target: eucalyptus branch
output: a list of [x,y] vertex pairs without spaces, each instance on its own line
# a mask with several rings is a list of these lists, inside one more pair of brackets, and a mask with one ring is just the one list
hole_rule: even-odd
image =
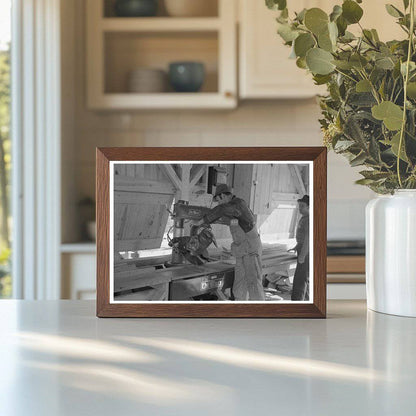
[[380,103],[380,101],[378,93],[373,84],[369,78],[363,67],[361,66],[362,67],[362,71],[360,71],[361,76],[363,76],[363,79],[367,80],[369,82],[372,92],[372,94],[378,104]]
[[337,68],[335,68],[335,71],[339,73],[347,78],[351,80],[355,83],[357,83],[357,80],[347,74],[343,72]]
[[404,136],[405,129],[406,125],[406,111],[408,99],[407,98],[407,86],[409,78],[409,71],[412,53],[413,46],[414,28],[414,12],[415,14],[414,6],[415,0],[410,0],[410,26],[408,42],[408,47],[406,65],[406,69],[404,79],[404,84],[403,88],[404,94],[403,111],[402,124],[400,132],[400,136],[399,143],[397,159],[397,171],[398,181],[401,188],[403,186],[402,181],[400,169],[400,163],[402,151]]

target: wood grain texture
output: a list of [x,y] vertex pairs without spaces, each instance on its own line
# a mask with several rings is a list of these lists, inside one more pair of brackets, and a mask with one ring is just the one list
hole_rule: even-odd
[[[326,220],[327,210],[326,206],[327,150],[323,147],[254,147],[217,148],[211,147],[201,148],[195,147],[159,148],[97,148],[97,192],[97,317],[169,317],[254,318],[326,318]],[[243,303],[221,303],[209,304],[200,302],[181,304],[168,302],[155,304],[151,302],[143,304],[110,304],[109,265],[109,228],[110,223],[109,212],[109,161],[177,161],[181,160],[210,161],[273,161],[313,161],[314,223],[313,263],[314,267],[314,304]]]

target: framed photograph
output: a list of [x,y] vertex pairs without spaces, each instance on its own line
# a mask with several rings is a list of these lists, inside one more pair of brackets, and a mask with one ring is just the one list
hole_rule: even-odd
[[326,314],[326,202],[327,149],[323,147],[159,148],[97,148],[97,317],[281,317],[325,318]]

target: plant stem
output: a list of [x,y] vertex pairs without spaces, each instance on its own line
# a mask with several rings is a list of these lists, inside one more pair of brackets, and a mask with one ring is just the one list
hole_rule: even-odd
[[403,188],[400,170],[400,159],[402,152],[403,142],[406,123],[407,94],[407,86],[409,78],[409,72],[410,64],[412,53],[413,46],[414,26],[414,6],[415,0],[410,0],[410,25],[408,47],[408,51],[406,63],[406,70],[404,78],[404,88],[403,86],[404,94],[404,107],[403,111],[402,124],[400,132],[400,137],[398,150],[397,161],[397,172],[398,180],[400,188]]
[[347,74],[343,72],[337,68],[335,68],[335,71],[343,75],[351,80],[356,83],[357,83],[357,80]]

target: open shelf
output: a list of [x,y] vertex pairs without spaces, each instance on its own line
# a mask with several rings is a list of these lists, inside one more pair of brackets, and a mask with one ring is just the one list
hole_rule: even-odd
[[114,108],[121,109],[215,109],[222,108],[226,109],[236,107],[232,98],[223,97],[216,93],[170,93],[144,94],[124,93],[126,94],[104,94],[100,100],[99,107],[106,109]]
[[126,31],[149,32],[183,31],[215,31],[219,30],[221,22],[219,18],[215,17],[195,18],[177,18],[165,17],[143,18],[123,18],[116,17],[112,18],[106,18],[101,20],[100,25],[103,31],[117,31],[122,32]]
[[[236,41],[236,30],[229,29],[236,26],[235,3],[229,0],[214,0],[218,8],[217,16],[180,18],[176,17],[167,17],[161,12],[158,17],[142,17],[136,18],[114,17],[114,0],[103,1],[87,0],[87,95],[88,107],[92,109],[187,109],[198,109],[235,108],[237,104]],[[203,63],[206,75],[202,88],[196,93],[176,93],[168,84],[157,93],[145,93],[129,92],[128,81],[130,73],[139,69],[155,69],[165,71],[167,79],[170,62],[190,61]],[[143,92],[150,89],[138,88]]]
[[[200,92],[192,93],[187,95],[198,95],[202,93],[211,93],[218,92],[218,41],[216,33],[206,33],[194,32],[190,33],[174,32],[150,33],[123,32],[119,33],[112,32],[105,34],[104,47],[105,71],[105,83],[104,90],[106,94],[123,93],[133,94],[128,90],[128,78],[131,71],[140,68],[149,68],[163,70],[167,79],[169,64],[176,61],[195,61],[204,63],[206,77]],[[157,94],[175,93],[167,81],[165,91]],[[182,100],[183,93],[179,93]]]
[[[220,0],[204,0],[205,13],[203,15],[207,17],[218,17],[218,13],[219,9],[218,5]],[[110,18],[116,16],[115,10],[115,6],[116,0],[103,0],[102,4],[101,16],[105,18]],[[159,0],[158,5],[158,9],[156,17],[162,17],[160,16],[168,17],[174,19],[175,17],[169,16],[168,11],[165,4],[165,0]],[[123,19],[131,19],[133,18],[127,17],[123,17]],[[146,17],[146,19],[154,19],[154,17]],[[94,0],[100,3],[102,0]],[[188,19],[194,19],[193,18],[185,18]],[[228,0],[226,1],[232,1]]]

